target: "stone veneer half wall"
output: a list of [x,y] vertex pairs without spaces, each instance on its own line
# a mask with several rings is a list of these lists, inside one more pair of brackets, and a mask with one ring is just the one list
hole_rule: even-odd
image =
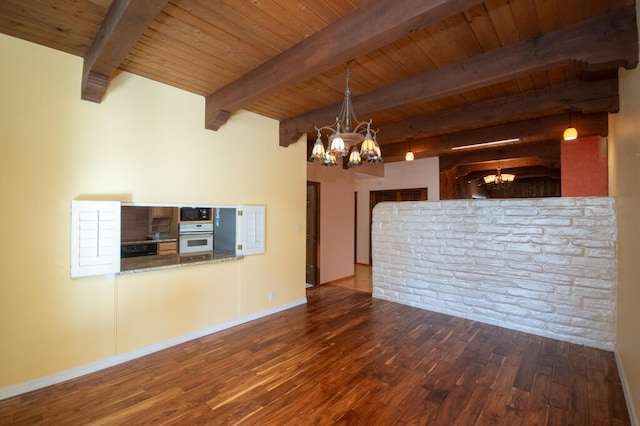
[[373,245],[373,297],[566,341],[604,349],[614,349],[615,338],[616,282],[617,275],[615,206],[613,198],[558,198],[379,203],[374,209],[372,237]]

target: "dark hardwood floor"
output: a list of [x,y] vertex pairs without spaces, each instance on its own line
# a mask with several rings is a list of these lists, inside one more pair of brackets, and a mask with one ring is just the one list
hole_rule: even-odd
[[0,424],[180,424],[249,424],[270,425],[349,424],[400,425],[413,424],[446,425],[630,425],[629,419],[613,353],[576,345],[374,299],[365,292],[328,285],[308,290],[308,304],[159,352],[106,370],[0,402]]

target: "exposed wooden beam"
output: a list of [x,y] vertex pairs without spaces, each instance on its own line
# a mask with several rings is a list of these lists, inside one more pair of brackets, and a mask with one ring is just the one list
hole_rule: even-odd
[[469,180],[479,179],[488,174],[492,174],[496,172],[497,168],[501,168],[501,173],[508,173],[515,174],[519,182],[525,179],[545,177],[555,179],[561,179],[561,171],[559,163],[554,167],[547,167],[544,165],[545,161],[538,160],[538,162],[543,164],[536,164],[535,159],[532,159],[531,164],[527,166],[519,167],[511,167],[506,165],[501,161],[492,162],[482,164],[486,167],[485,169],[469,173],[461,178]]
[[100,103],[105,94],[112,75],[149,25],[165,6],[168,0],[114,0],[92,44],[84,58],[81,95],[81,99]]
[[560,160],[551,160],[538,157],[521,157],[520,158],[493,160],[461,165],[454,167],[457,177],[477,177],[476,174],[485,174],[486,170],[501,168],[502,171],[506,173],[511,173],[516,170],[520,170],[533,167],[543,167],[549,169],[558,169],[562,166]]
[[[482,87],[507,81],[530,73],[567,65],[575,64],[590,70],[601,70],[606,68],[635,67],[638,61],[638,41],[635,7],[627,7],[611,14],[589,20],[512,45],[497,49],[407,80],[386,86],[354,98],[353,103],[360,117],[364,117],[375,112],[420,101],[427,101],[462,93]],[[331,123],[341,104],[333,104],[280,122],[280,146],[286,146],[298,140],[301,135],[312,130],[317,123]]]
[[[519,158],[520,156],[529,157],[538,157],[542,159],[553,161],[557,156],[559,159],[560,151],[554,148],[559,141],[553,141],[545,140],[536,142],[523,142],[516,144],[466,152],[449,152],[439,156],[435,156],[425,152],[414,152],[416,160],[421,158],[438,157],[441,166],[439,170],[446,170],[442,167],[450,168],[465,164],[512,159]],[[388,155],[383,150],[384,160],[385,163],[394,163],[405,160],[406,149],[402,150],[393,149]]]
[[[567,113],[514,122],[432,137],[387,144],[381,146],[385,163],[404,161],[404,156],[409,147],[414,153],[416,159],[439,156],[448,158],[451,163],[460,164],[470,158],[475,158],[474,154],[467,155],[471,152],[486,151],[491,148],[480,148],[474,151],[452,151],[450,148],[480,143],[513,138],[529,139],[543,135],[551,139],[559,141],[570,120],[570,115]],[[571,122],[579,131],[580,137],[597,136],[608,136],[608,113],[584,114],[571,114]],[[307,139],[309,154],[316,139]],[[505,152],[517,144],[512,144],[501,148]],[[517,151],[509,152],[510,156],[516,156]]]
[[394,0],[392,7],[388,0],[374,0],[350,14],[336,21],[287,50],[256,68],[224,87],[206,97],[205,125],[207,129],[216,130],[225,123],[231,112],[248,106],[260,99],[344,63],[349,60],[388,44],[409,34],[415,30],[439,21],[481,2],[477,0]]
[[389,161],[393,158],[403,156],[410,146],[418,159],[446,154],[451,154],[451,148],[486,142],[516,138],[526,139],[542,135],[557,140],[561,139],[563,131],[568,125],[570,118],[573,125],[578,129],[581,137],[598,135],[605,137],[608,133],[608,113],[586,114],[573,114],[571,116],[567,113],[527,120],[518,121],[439,136],[413,140],[410,143],[406,141],[382,145],[381,147],[385,161]]
[[470,129],[533,115],[559,113],[569,110],[585,113],[605,112],[612,113],[619,112],[618,84],[617,79],[592,82],[577,81],[490,100],[432,113],[393,123],[380,126],[379,139],[383,143],[416,138],[421,138],[462,129]]
[[[461,165],[495,161],[513,160],[522,157],[537,157],[543,160],[556,161],[559,157],[560,153],[559,149],[560,145],[560,141],[553,141],[546,140],[538,142],[529,142],[492,148],[488,148],[466,152],[456,152],[439,155],[440,170],[444,170]],[[384,158],[386,163],[405,161],[404,156],[406,149],[401,151],[394,150],[388,155],[383,151]],[[418,152],[415,152],[415,159],[434,157],[430,153]]]
[[526,143],[513,145],[506,147],[500,147],[478,150],[455,154],[443,155],[439,157],[440,167],[440,171],[446,170],[459,165],[524,157],[538,157],[542,159],[555,160],[560,158],[560,152],[561,140],[536,143]]
[[504,160],[471,165],[474,171],[470,171],[467,166],[459,166],[446,170],[440,171],[441,193],[441,199],[445,199],[460,198],[464,193],[466,197],[471,197],[469,184],[474,185],[473,179],[479,179],[488,174],[495,173],[497,168],[501,168],[503,173],[515,173],[517,181],[533,178],[560,179],[561,175],[559,162],[550,162],[534,157],[528,158],[520,158],[516,160]]

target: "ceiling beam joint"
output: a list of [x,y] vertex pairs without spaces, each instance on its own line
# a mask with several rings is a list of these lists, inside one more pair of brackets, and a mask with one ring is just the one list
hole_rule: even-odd
[[84,58],[82,79],[81,94],[82,99],[98,103],[102,102],[113,73],[120,65],[143,33],[164,7],[169,0],[114,0],[92,44]]

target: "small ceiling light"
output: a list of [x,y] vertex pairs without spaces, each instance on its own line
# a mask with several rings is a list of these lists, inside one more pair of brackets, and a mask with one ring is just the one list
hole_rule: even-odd
[[572,126],[571,120],[572,118],[572,114],[570,110],[569,113],[569,127],[564,131],[563,135],[563,139],[566,141],[574,140],[578,138],[578,133],[576,128]]
[[563,140],[568,141],[577,139],[578,133],[577,134],[577,129],[574,127],[570,127],[566,129],[565,130],[563,134]]
[[405,161],[413,161],[414,159],[414,153],[412,152],[411,145],[411,140],[409,140],[409,150],[406,152],[405,157]]

